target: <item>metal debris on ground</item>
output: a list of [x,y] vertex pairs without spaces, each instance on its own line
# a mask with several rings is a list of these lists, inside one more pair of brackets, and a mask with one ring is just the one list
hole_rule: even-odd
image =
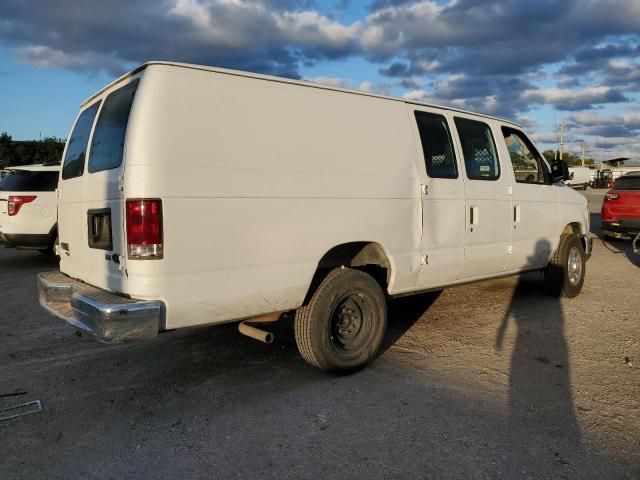
[[[34,413],[40,412],[42,409],[42,405],[40,400],[36,400],[21,404],[8,407],[0,409],[0,422],[12,419],[18,417]],[[18,413],[11,413],[7,414],[2,412],[15,412],[18,411]]]

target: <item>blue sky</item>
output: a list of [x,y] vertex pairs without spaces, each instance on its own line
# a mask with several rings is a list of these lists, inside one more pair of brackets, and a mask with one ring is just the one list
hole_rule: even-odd
[[553,148],[556,122],[566,123],[566,149],[578,153],[584,141],[589,155],[599,159],[640,155],[640,0],[428,0],[418,1],[396,0],[131,0],[51,2],[47,0],[3,0],[0,4],[0,129],[21,140],[53,135],[65,138],[81,101],[130,67],[151,59],[174,60],[255,71],[376,92],[497,115],[521,122],[543,148]]

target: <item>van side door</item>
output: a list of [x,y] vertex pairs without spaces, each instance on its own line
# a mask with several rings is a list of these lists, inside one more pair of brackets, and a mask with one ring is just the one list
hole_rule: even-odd
[[465,179],[465,216],[464,263],[461,278],[463,280],[493,276],[503,272],[509,255],[512,224],[510,220],[511,201],[509,191],[510,179],[501,163],[496,146],[495,138],[501,134],[494,121],[457,112],[454,116],[459,151],[463,160]]
[[542,156],[523,132],[510,126],[503,125],[501,129],[500,152],[510,166],[509,173],[511,177],[512,199],[512,250],[505,270],[512,271],[544,266],[550,257],[553,248],[558,239],[559,221],[558,189],[551,184],[550,172]]
[[421,266],[416,286],[421,287],[437,286],[458,281],[464,261],[465,199],[464,185],[451,134],[451,117],[439,110],[413,106],[409,110],[415,131],[415,137],[419,140],[418,149],[418,169],[421,187],[422,221]]

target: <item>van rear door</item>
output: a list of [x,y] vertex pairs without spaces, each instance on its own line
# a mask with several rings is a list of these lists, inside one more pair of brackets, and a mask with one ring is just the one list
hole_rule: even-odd
[[101,104],[100,99],[80,112],[66,146],[63,159],[63,164],[58,189],[59,193],[58,212],[58,231],[61,261],[60,265],[61,271],[74,278],[80,278],[84,277],[86,258],[81,247],[85,240],[84,233],[82,226],[84,191],[83,179],[88,144],[98,110]]
[[[82,200],[80,206],[70,206],[71,200],[65,188],[61,192],[61,204],[74,218],[64,218],[61,228],[62,236],[66,236],[66,229],[74,230],[69,237],[73,242],[68,255],[63,251],[62,271],[95,286],[113,291],[124,292],[126,288],[126,276],[123,269],[125,257],[124,232],[124,202],[120,186],[124,169],[125,139],[129,117],[139,80],[135,78],[107,93],[100,105],[92,132],[81,182]],[[67,270],[66,259],[75,257],[77,263],[82,264],[81,273],[74,276]]]

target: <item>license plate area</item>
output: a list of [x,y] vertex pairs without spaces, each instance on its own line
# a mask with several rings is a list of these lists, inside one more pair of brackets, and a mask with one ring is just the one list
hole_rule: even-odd
[[112,251],[113,249],[111,218],[111,208],[104,208],[102,209],[91,209],[87,211],[88,231],[88,244],[90,248]]

